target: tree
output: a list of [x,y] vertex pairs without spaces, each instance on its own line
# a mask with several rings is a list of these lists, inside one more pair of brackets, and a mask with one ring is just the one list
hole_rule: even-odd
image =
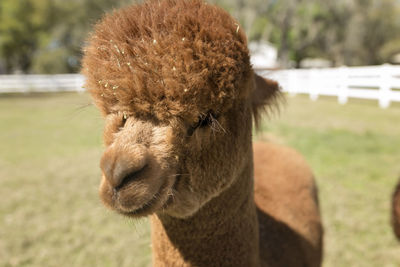
[[27,73],[53,73],[74,72],[79,71],[80,66],[81,48],[87,35],[95,21],[97,21],[105,12],[109,10],[131,2],[127,0],[120,0],[116,1],[108,0],[71,0],[67,1],[57,0],[1,0],[0,5],[0,58],[4,59],[6,71],[10,73],[17,71]]
[[17,1],[7,0],[1,0],[0,5],[0,56],[5,59],[6,71],[20,71],[24,72],[28,71],[32,63],[32,57],[39,45],[40,41],[46,37],[46,33],[55,18],[54,6],[51,0],[21,0]]
[[[267,40],[277,47],[279,60],[282,67],[291,66],[294,61],[297,67],[302,60],[308,57],[320,57],[331,60],[334,65],[351,65],[380,64],[387,61],[395,54],[400,52],[400,2],[395,0],[240,0],[208,0],[228,10],[238,20],[251,41]],[[0,62],[4,63],[7,72],[42,73],[55,73],[76,72],[80,69],[81,48],[92,25],[108,10],[132,3],[131,0],[0,0]],[[132,2],[143,2],[138,0]]]

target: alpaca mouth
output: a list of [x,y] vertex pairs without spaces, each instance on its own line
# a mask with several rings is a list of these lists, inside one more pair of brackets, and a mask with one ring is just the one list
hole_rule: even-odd
[[[164,184],[160,188],[157,193],[154,194],[149,200],[145,202],[141,205],[130,210],[129,207],[123,207],[120,202],[116,209],[121,214],[131,217],[141,217],[149,215],[160,210],[166,209],[173,201],[173,197],[172,192],[177,180],[176,178],[173,182],[166,180]],[[118,202],[118,196],[114,196],[114,200]],[[118,192],[115,193],[118,195]]]
[[132,211],[127,211],[129,212],[123,211],[118,211],[124,215],[129,216],[134,216],[136,217],[148,215],[152,213],[155,206],[157,206],[158,199],[157,198],[157,194],[153,196],[151,200],[145,203],[140,207]]

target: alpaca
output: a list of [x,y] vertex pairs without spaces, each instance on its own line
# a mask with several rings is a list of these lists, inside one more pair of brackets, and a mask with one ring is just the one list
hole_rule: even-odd
[[259,121],[261,110],[274,106],[280,96],[278,83],[258,77],[251,67],[246,37],[238,23],[226,11],[198,0],[150,0],[143,4],[127,7],[107,15],[96,26],[84,51],[83,72],[86,77],[86,85],[95,103],[105,117],[104,141],[107,146],[99,164],[103,173],[99,193],[104,205],[124,215],[136,218],[146,216],[151,216],[153,266],[320,266],[322,255],[322,230],[316,191],[312,173],[302,157],[290,148],[268,143],[252,144],[252,124]]
[[394,232],[397,238],[400,240],[400,180],[399,180],[392,197],[392,224]]

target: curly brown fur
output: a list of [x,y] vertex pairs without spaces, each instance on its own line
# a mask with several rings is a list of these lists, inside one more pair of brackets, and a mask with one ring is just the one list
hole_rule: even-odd
[[400,181],[399,181],[396,187],[392,197],[392,224],[394,232],[398,239],[400,240]]
[[[83,59],[83,73],[87,76],[86,86],[105,117],[104,139],[106,147],[100,163],[102,174],[100,197],[106,206],[122,214],[132,217],[151,216],[152,231],[153,265],[159,266],[320,266],[322,233],[314,184],[310,170],[299,155],[283,147],[271,145],[256,145],[255,150],[256,174],[255,185],[253,180],[252,115],[256,119],[263,110],[278,101],[279,89],[277,83],[255,75],[251,67],[245,36],[237,22],[221,9],[198,0],[152,0],[143,4],[116,11],[104,17],[88,40]],[[296,203],[289,202],[292,197]]]
[[231,18],[229,14],[214,6],[207,5],[200,1],[159,1],[153,0],[142,5],[132,6],[116,11],[104,18],[95,28],[84,53],[83,72],[87,78],[86,84],[96,103],[105,114],[116,112],[124,112],[128,115],[149,119],[149,115],[163,123],[176,116],[193,122],[200,114],[204,114],[212,110],[217,114],[223,113],[231,107],[233,102],[248,95],[248,87],[242,82],[248,80],[251,74],[246,38],[236,21]]

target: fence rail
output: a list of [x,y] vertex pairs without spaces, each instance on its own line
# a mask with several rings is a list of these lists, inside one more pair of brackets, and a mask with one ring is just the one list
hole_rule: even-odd
[[[345,104],[349,98],[357,98],[378,100],[381,107],[385,108],[389,106],[391,102],[400,102],[400,66],[384,65],[379,66],[353,67],[346,67],[322,69],[309,69],[279,70],[275,71],[259,69],[255,71],[265,77],[277,80],[281,85],[284,91],[290,94],[308,94],[312,100],[316,100],[320,95],[327,96],[337,96],[340,104]],[[56,75],[0,75],[0,93],[52,92],[69,91],[83,91],[84,76],[78,74],[60,74]]]
[[18,93],[41,92],[49,92],[72,91],[85,91],[82,87],[84,81],[84,77],[79,74],[59,74],[55,75],[0,75],[0,93]]
[[272,71],[268,70],[256,69],[259,74],[265,77],[277,80],[281,85],[284,91],[290,94],[308,94],[312,100],[316,100],[320,96],[334,96],[338,97],[338,102],[342,104],[346,104],[349,98],[354,98],[378,100],[380,107],[385,108],[389,107],[391,102],[400,102],[400,66],[385,65],[378,66],[354,67],[346,67],[322,69],[301,69]]

